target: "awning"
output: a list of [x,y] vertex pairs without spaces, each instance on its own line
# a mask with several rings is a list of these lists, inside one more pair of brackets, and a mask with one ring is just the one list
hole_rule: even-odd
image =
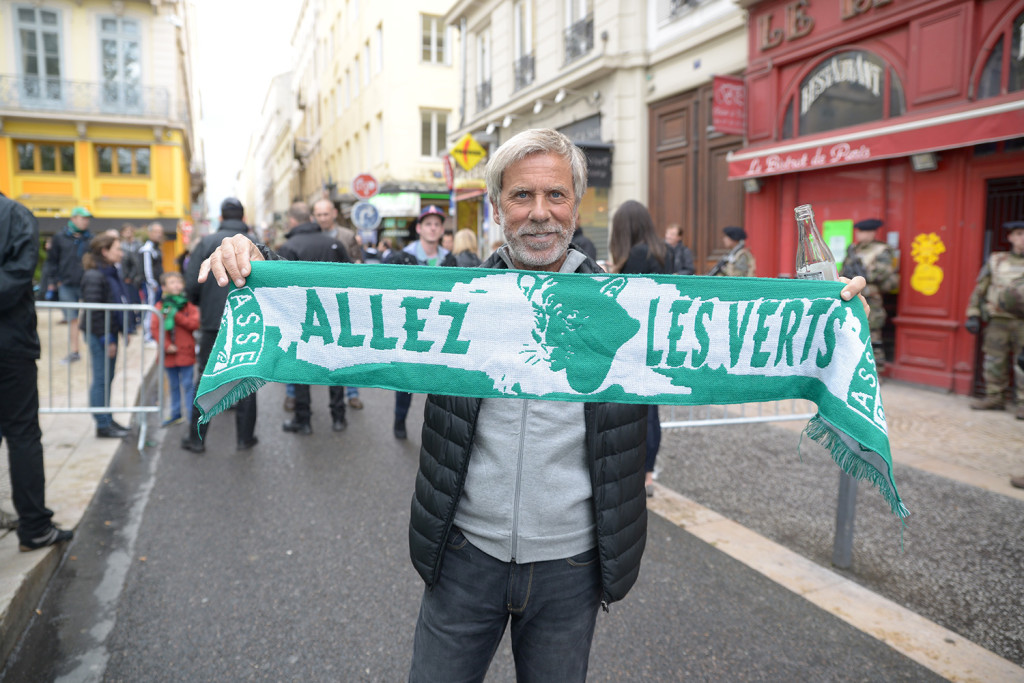
[[480,188],[456,188],[456,202],[464,201],[470,199],[484,195],[486,193],[486,189]]
[[729,179],[743,179],[820,169],[969,146],[1024,136],[1024,97],[980,107],[976,103],[937,115],[921,115],[914,118],[902,116],[899,121],[877,125],[838,135],[832,134],[820,135],[772,146],[747,148],[728,155]]

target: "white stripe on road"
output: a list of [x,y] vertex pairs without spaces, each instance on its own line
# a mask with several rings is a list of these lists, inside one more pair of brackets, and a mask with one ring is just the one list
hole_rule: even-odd
[[951,631],[855,583],[679,494],[656,483],[654,497],[648,499],[648,509],[861,631],[874,637],[898,652],[951,681],[976,683],[1024,681],[1024,669]]

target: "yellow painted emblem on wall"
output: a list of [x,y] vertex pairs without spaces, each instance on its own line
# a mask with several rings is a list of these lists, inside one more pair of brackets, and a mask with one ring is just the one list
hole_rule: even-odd
[[911,254],[913,259],[917,264],[910,279],[911,288],[927,296],[936,294],[942,282],[944,275],[943,269],[935,265],[939,258],[946,250],[941,238],[935,232],[925,234],[919,234],[913,241]]

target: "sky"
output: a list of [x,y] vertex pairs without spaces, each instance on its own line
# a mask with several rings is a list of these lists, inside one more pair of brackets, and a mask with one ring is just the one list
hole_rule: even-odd
[[211,219],[217,217],[221,200],[235,193],[235,178],[244,161],[251,135],[258,127],[261,110],[271,79],[278,74],[288,70],[291,64],[291,39],[301,2],[274,0],[247,0],[243,3],[232,0],[199,0],[195,3],[198,23],[197,39],[196,74],[203,110],[199,133],[204,142],[206,166],[206,195]]

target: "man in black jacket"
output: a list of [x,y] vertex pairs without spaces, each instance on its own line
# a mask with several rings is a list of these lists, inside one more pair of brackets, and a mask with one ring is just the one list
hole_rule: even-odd
[[[218,231],[205,237],[196,245],[185,276],[186,292],[189,300],[200,307],[200,324],[201,336],[197,361],[198,373],[200,377],[204,371],[219,330],[228,290],[212,279],[201,282],[197,280],[201,262],[214,252],[223,240],[234,236],[251,241],[248,226],[243,222],[244,208],[237,198],[226,198],[221,205],[221,218]],[[259,440],[254,434],[257,411],[256,394],[253,393],[237,402],[235,412],[237,448],[242,451],[253,447]],[[205,451],[204,439],[209,423],[199,426],[199,410],[193,406],[188,434],[181,442],[182,448],[199,454]],[[198,387],[198,377],[193,384]]]
[[[341,242],[323,233],[320,225],[310,221],[311,217],[308,205],[304,202],[294,202],[288,211],[287,218],[290,229],[286,236],[288,240],[279,248],[278,253],[282,258],[295,261],[344,262],[350,261],[346,248]],[[294,417],[281,425],[284,431],[306,435],[312,434],[310,385],[295,384]],[[344,387],[329,386],[329,396],[333,430],[337,432],[345,430],[347,426],[345,402],[346,393]]]
[[38,259],[39,232],[36,219],[28,209],[0,194],[0,349],[4,349],[0,356],[0,437],[7,440],[13,503],[19,517],[17,532],[22,552],[70,540],[74,533],[55,527],[51,521],[53,514],[45,505],[45,482],[43,453],[38,415],[37,360],[40,354],[32,280]]
[[[54,280],[52,287],[56,292],[58,301],[77,302],[81,300],[81,280],[84,273],[82,261],[93,235],[88,229],[92,215],[85,207],[74,207],[65,230],[54,235],[47,257]],[[77,326],[78,308],[63,309],[64,320],[69,326],[69,354],[61,362],[68,363],[80,360],[79,347],[79,331]]]
[[[426,402],[418,472],[412,504],[409,535],[412,562],[426,584],[416,628],[410,681],[482,680],[510,619],[513,652],[520,679],[551,681],[585,681],[596,617],[601,606],[623,598],[637,579],[646,536],[645,450],[648,406],[429,395]],[[581,151],[563,134],[548,129],[523,131],[502,145],[488,163],[486,182],[495,216],[507,242],[480,267],[601,274],[599,266],[570,244],[586,184],[586,161]],[[250,261],[276,257],[270,250],[234,239],[213,253],[198,277],[243,285],[250,270]],[[843,290],[847,298],[860,290],[853,286]]]

